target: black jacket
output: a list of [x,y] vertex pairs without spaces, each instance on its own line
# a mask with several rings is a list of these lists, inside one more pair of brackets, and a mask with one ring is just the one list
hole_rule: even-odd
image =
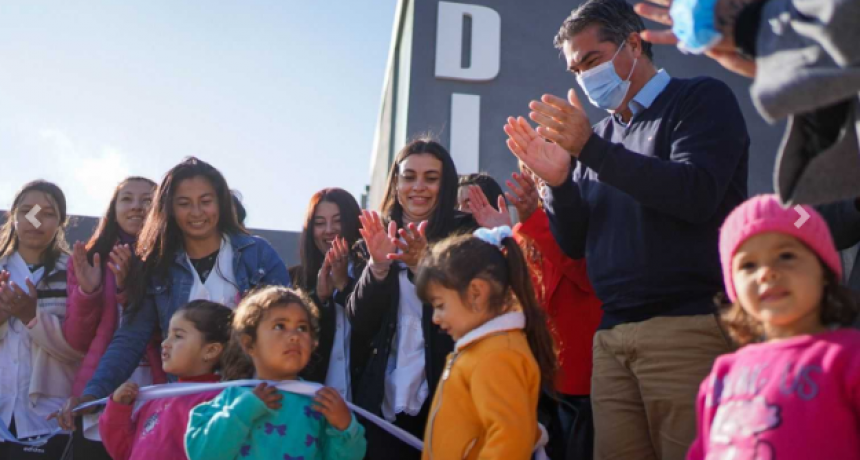
[[[325,384],[333,346],[336,327],[336,304],[347,306],[348,299],[356,285],[355,279],[351,277],[344,291],[339,291],[326,302],[321,302],[315,291],[308,293],[319,309],[320,316],[319,321],[319,327],[318,346],[314,351],[307,366],[301,373],[302,378],[309,381]],[[297,276],[301,266],[294,266],[289,269],[291,276]],[[356,265],[356,272],[361,269],[364,265]],[[299,279],[295,277],[290,279]]]
[[[368,265],[363,269],[347,302],[347,313],[351,322],[350,360],[353,396],[353,403],[380,416],[384,395],[384,384],[387,365],[397,327],[398,308],[400,297],[398,278],[400,269],[393,264],[386,278],[380,281],[375,280]],[[453,340],[432,322],[432,306],[424,304],[423,309],[422,326],[425,342],[425,370],[431,397],[424,404],[429,404],[444,367],[446,357],[453,349]],[[471,215],[458,213],[455,220],[455,224],[449,235],[471,231],[477,226]],[[366,250],[363,241],[359,244],[366,254]]]

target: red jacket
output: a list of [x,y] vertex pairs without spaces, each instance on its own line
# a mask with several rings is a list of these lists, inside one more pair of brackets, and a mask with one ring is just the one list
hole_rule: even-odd
[[592,369],[592,355],[593,337],[602,318],[601,303],[595,294],[587,276],[585,259],[574,260],[565,255],[551,234],[548,218],[543,209],[537,209],[527,221],[516,225],[513,230],[515,238],[524,250],[531,272],[537,298],[547,312],[559,349],[560,371],[556,379],[556,390],[567,395],[589,395]]

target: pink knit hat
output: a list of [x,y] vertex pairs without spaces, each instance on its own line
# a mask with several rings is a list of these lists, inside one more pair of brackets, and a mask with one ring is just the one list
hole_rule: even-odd
[[821,216],[810,206],[802,205],[803,209],[809,214],[809,218],[798,228],[795,224],[803,217],[793,208],[782,208],[777,195],[769,194],[750,198],[732,211],[723,224],[720,234],[720,254],[725,286],[731,302],[737,301],[737,295],[732,280],[731,261],[739,247],[748,239],[759,234],[769,232],[779,232],[797,238],[818,255],[823,262],[841,279],[842,269],[840,258],[827,225]]

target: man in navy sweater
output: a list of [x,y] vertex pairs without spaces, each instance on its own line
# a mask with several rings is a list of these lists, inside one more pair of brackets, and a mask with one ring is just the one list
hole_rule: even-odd
[[645,25],[624,0],[591,0],[578,7],[563,24],[555,43],[564,53],[569,68],[592,103],[611,114],[592,128],[573,89],[566,100],[548,94],[530,104],[530,118],[541,126],[535,131],[524,118],[509,119],[505,129],[511,151],[550,186],[546,203],[553,233],[562,249],[572,258],[587,257],[589,277],[604,307],[603,323],[594,340],[592,400],[596,434],[595,459],[683,459],[695,435],[695,406],[698,387],[709,372],[715,357],[732,349],[716,318],[713,297],[723,289],[718,253],[718,230],[726,215],[746,198],[749,137],[736,97],[724,83],[711,78],[676,79],[654,66],[649,45],[639,37]]

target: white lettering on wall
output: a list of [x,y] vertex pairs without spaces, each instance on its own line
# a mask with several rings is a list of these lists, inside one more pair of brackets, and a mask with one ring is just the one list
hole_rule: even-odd
[[458,174],[467,174],[479,172],[480,96],[454,93],[451,102],[451,128],[450,149]]
[[[499,14],[490,7],[441,1],[438,5],[438,15],[436,49],[435,76],[439,78],[473,82],[490,81],[498,75],[500,67],[501,45],[501,19]],[[469,17],[472,23],[470,52],[471,62],[465,69],[462,63],[463,49],[464,17]]]

